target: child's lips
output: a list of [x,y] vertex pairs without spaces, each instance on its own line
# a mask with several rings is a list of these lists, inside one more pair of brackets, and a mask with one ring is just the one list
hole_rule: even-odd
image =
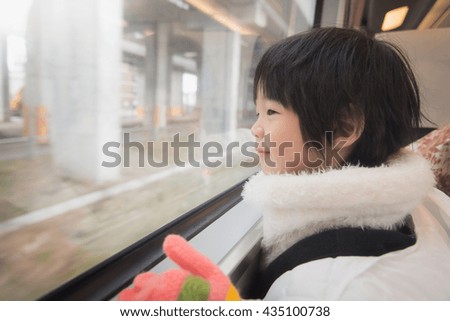
[[256,150],[258,154],[269,154],[269,150],[261,147],[257,148]]

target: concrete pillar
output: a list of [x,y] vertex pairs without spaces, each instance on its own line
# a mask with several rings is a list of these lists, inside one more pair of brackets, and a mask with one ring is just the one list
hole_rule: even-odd
[[172,70],[171,75],[171,85],[170,106],[172,108],[176,108],[184,113],[183,104],[182,72],[178,70]]
[[[118,178],[121,167],[109,168],[101,166],[103,160],[110,161],[103,153],[103,145],[110,141],[120,142],[120,88],[122,33],[122,0],[72,0],[68,1],[48,0],[35,0],[30,16],[34,19],[29,21],[27,35],[28,58],[25,100],[31,112],[30,124],[35,123],[36,110],[43,106],[47,109],[50,141],[53,159],[64,174],[75,178],[101,182]],[[34,135],[37,131],[30,126],[31,131]]]
[[5,121],[9,121],[10,112],[9,107],[9,79],[7,63],[7,49],[6,36],[0,33],[0,122]]
[[160,22],[157,24],[156,35],[156,56],[157,64],[156,68],[157,72],[156,77],[156,102],[158,119],[157,120],[157,127],[162,128],[166,127],[167,123],[166,115],[168,107],[170,94],[170,67],[171,61],[169,44],[170,36],[170,25],[166,22]]
[[157,64],[156,57],[156,37],[157,36],[153,35],[145,38],[145,45],[146,51],[144,63],[145,90],[144,99],[144,113],[145,117],[144,122],[144,126],[151,129],[154,129],[156,125],[155,121],[156,103],[156,68]]
[[247,40],[247,46],[242,46],[241,49],[241,72],[240,70],[241,79],[239,86],[238,117],[238,122],[237,127],[245,127],[250,128],[255,120],[255,106],[253,100],[253,79],[256,65],[260,58],[261,54],[256,44],[257,38]]
[[346,3],[348,0],[324,0],[323,6],[323,10],[321,20],[321,27],[343,27],[345,23],[345,19],[346,11],[345,13]]
[[200,82],[200,103],[202,110],[202,114],[201,127],[202,133],[207,135],[217,133],[231,131],[237,128],[237,115],[238,109],[239,87],[241,59],[241,37],[239,33],[231,31],[213,31],[205,30],[203,38],[203,45],[202,62]]

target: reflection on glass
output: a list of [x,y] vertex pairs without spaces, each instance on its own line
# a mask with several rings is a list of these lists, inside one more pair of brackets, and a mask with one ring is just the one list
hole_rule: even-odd
[[[252,139],[248,129],[254,120],[252,78],[255,65],[268,44],[304,27],[289,10],[301,10],[294,1],[275,2],[247,1],[240,3],[224,1],[142,0],[17,0],[0,2],[0,276],[0,300],[35,299],[109,257],[182,214],[258,171],[254,161],[250,166],[242,166],[242,148],[228,149],[230,142],[238,142],[239,148]],[[208,12],[201,3],[208,4],[214,11]]]

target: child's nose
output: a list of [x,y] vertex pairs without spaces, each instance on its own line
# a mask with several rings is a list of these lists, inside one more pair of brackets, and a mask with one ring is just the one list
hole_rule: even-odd
[[262,126],[257,123],[259,122],[255,122],[251,128],[251,131],[254,136],[258,139],[262,139],[264,136],[264,130]]

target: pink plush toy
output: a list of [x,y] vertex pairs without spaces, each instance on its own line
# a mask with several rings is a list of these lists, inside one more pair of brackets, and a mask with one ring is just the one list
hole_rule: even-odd
[[160,275],[150,272],[142,273],[136,276],[134,280],[134,287],[123,290],[119,295],[119,300],[125,300],[129,301],[133,300],[140,301],[148,300],[157,301],[204,301],[208,300],[219,301],[236,301],[241,299],[238,292],[229,279],[219,268],[206,257],[198,252],[185,240],[181,237],[176,235],[168,235],[163,244],[163,249],[167,256],[182,268],[180,269],[174,269],[166,271]]

